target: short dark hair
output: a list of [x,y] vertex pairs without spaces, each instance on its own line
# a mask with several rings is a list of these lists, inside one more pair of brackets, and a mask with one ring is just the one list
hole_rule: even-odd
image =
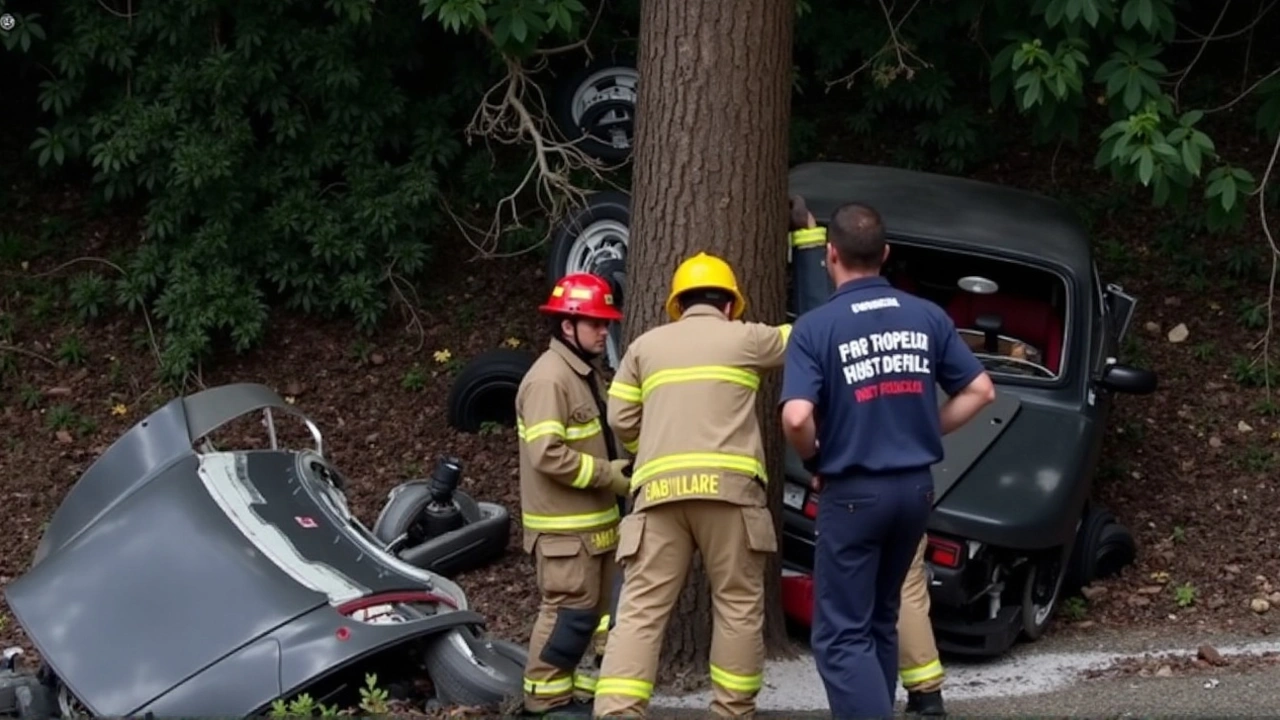
[[683,313],[695,304],[706,304],[721,308],[734,300],[733,295],[727,291],[719,288],[694,288],[678,295],[677,301]]
[[833,213],[827,232],[827,240],[835,249],[841,265],[851,269],[868,270],[878,269],[882,262],[886,245],[884,229],[881,217],[876,210],[863,204],[850,202],[839,206]]

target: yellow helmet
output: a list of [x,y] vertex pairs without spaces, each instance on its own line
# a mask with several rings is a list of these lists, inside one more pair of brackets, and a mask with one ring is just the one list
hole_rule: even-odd
[[745,310],[746,302],[738,287],[735,275],[729,264],[722,259],[700,251],[697,255],[682,262],[673,275],[670,293],[666,303],[666,309],[671,319],[676,321],[681,315],[681,309],[677,299],[680,294],[693,289],[721,289],[731,293],[734,299],[731,311],[733,320],[739,319]]

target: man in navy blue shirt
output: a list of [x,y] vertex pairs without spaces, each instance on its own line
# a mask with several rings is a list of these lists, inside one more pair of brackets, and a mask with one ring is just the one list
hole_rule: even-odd
[[[827,228],[826,265],[836,289],[827,303],[802,315],[795,323],[787,349],[781,398],[783,431],[822,491],[816,524],[814,618],[811,643],[834,717],[892,717],[898,664],[896,627],[902,584],[932,509],[934,489],[930,466],[943,458],[942,436],[967,422],[994,398],[994,386],[978,360],[957,333],[953,322],[938,305],[893,288],[879,272],[889,252],[880,215],[870,207],[850,202],[836,209]],[[939,388],[950,398],[939,408],[936,394]]]

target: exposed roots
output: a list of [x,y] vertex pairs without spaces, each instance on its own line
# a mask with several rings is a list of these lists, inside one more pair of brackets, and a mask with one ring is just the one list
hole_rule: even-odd
[[1267,202],[1266,191],[1280,151],[1280,134],[1278,134],[1268,163],[1258,187],[1254,192],[1258,197],[1261,228],[1268,243],[1271,255],[1271,265],[1267,303],[1267,327],[1261,342],[1262,347],[1263,375],[1265,383],[1267,400],[1271,400],[1272,389],[1270,367],[1270,344],[1274,328],[1274,307],[1276,296],[1276,285],[1278,270],[1280,270],[1280,249],[1270,228],[1267,213]]
[[[506,76],[485,94],[466,130],[468,141],[474,136],[505,145],[530,144],[533,150],[533,159],[518,185],[498,202],[488,226],[481,228],[463,218],[446,203],[444,208],[460,231],[483,258],[508,257],[533,250],[547,240],[554,225],[575,207],[583,206],[590,191],[577,186],[572,179],[576,172],[586,170],[594,179],[604,181],[603,173],[612,167],[585,153],[573,143],[559,139],[547,114],[541,90],[529,77],[530,73],[519,60],[506,59]],[[526,227],[524,220],[538,214],[548,218],[548,229],[539,242],[521,250],[506,253],[498,252],[500,238],[509,230]],[[522,209],[518,203],[529,190],[533,193],[531,207]]]

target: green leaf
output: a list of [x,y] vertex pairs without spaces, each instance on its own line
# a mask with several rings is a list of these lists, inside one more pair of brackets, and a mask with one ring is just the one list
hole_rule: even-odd
[[1082,13],[1085,20],[1091,27],[1096,27],[1100,16],[1099,10],[1095,4],[1096,0],[1083,0]]
[[1184,142],[1181,146],[1181,155],[1183,163],[1187,170],[1194,176],[1199,176],[1201,168],[1201,158],[1199,149],[1193,142]]
[[1154,157],[1150,148],[1142,148],[1135,154],[1139,159],[1138,175],[1141,183],[1145,186],[1149,184],[1154,171]]

